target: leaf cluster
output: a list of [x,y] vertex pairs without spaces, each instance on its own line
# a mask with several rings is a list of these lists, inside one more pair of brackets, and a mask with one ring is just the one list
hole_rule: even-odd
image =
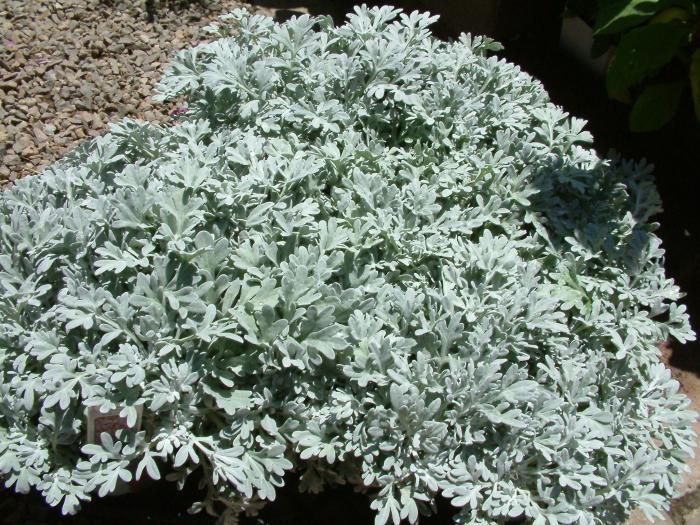
[[[171,126],[125,120],[37,176],[23,179],[0,195],[0,469],[6,485],[22,493],[34,488],[66,513],[77,512],[80,502],[112,493],[121,481],[166,475],[181,484],[194,472],[202,473],[204,499],[192,507],[220,514],[229,522],[273,499],[289,470],[298,472],[303,490],[316,491],[345,482],[372,493],[377,525],[417,522],[442,494],[458,509],[456,524],[495,524],[520,517],[539,525],[616,523],[640,506],[652,516],[666,506],[694,444],[688,401],[659,359],[658,340],[694,338],[676,286],[663,274],[663,251],[650,218],[660,208],[647,165],[597,157],[583,123],[550,103],[542,85],[513,65],[489,55],[499,46],[488,39],[466,36],[447,44],[430,36],[430,15],[362,6],[339,28],[325,18],[298,17],[284,24],[236,10],[211,29],[222,37],[180,53],[159,86],[161,98],[187,96],[190,111]],[[130,427],[86,444],[85,407],[119,411]]]

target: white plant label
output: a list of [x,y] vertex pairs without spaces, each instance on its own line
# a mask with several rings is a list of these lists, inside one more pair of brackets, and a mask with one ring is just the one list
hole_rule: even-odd
[[[127,418],[119,415],[123,407],[118,407],[107,412],[101,412],[98,406],[86,407],[87,429],[87,443],[97,443],[99,437],[104,431],[114,438],[117,431],[121,429],[129,429],[127,422]],[[137,412],[136,430],[140,430],[143,409],[143,405],[136,406]]]

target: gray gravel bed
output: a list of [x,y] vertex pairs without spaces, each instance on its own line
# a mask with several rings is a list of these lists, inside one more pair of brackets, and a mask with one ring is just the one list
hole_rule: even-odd
[[174,106],[156,103],[151,100],[154,86],[177,51],[196,44],[207,37],[201,28],[215,20],[219,15],[245,5],[251,11],[272,14],[271,10],[248,6],[237,0],[208,0],[203,4],[193,2],[183,7],[157,6],[157,16],[153,23],[148,22],[142,0],[107,1],[103,0],[0,0],[0,185],[39,171],[44,166],[53,162],[86,138],[103,133],[109,124],[126,116],[155,121],[165,121]]

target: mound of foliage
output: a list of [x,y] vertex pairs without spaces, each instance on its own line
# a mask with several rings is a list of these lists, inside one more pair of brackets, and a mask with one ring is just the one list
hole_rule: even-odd
[[[0,474],[20,493],[35,488],[67,514],[77,511],[81,501],[113,492],[119,481],[166,476],[181,483],[192,473],[202,474],[203,502],[195,503],[234,524],[240,511],[256,512],[294,470],[306,491],[346,482],[369,492],[378,524],[415,521],[432,510],[438,494],[451,500],[461,524],[497,524],[520,517],[539,525],[616,523],[638,505],[651,515],[667,504],[694,443],[688,401],[659,359],[658,342],[672,336],[682,341],[693,337],[675,285],[663,275],[661,246],[649,217],[660,209],[647,165],[598,158],[583,124],[550,103],[541,85],[513,65],[488,55],[499,46],[488,39],[465,36],[449,44],[430,37],[428,14],[403,14],[391,8],[358,8],[343,27],[334,27],[329,19],[303,16],[281,25],[239,10],[209,29],[223,38],[180,53],[159,87],[162,98],[187,96],[189,111],[172,127],[126,120],[36,177],[23,179],[0,196]],[[119,410],[130,427],[87,444],[85,412]]]

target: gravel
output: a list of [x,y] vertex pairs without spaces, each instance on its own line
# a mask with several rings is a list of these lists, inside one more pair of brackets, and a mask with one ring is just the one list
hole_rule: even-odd
[[155,20],[151,23],[141,0],[106,1],[102,0],[1,0],[0,5],[0,185],[39,171],[62,156],[84,139],[98,135],[107,130],[107,124],[128,116],[153,121],[166,121],[174,106],[152,102],[153,88],[176,52],[206,39],[202,28],[222,14],[242,5],[252,11],[272,15],[273,10],[250,6],[236,0],[207,0],[203,3],[185,1],[183,6],[157,6]]

